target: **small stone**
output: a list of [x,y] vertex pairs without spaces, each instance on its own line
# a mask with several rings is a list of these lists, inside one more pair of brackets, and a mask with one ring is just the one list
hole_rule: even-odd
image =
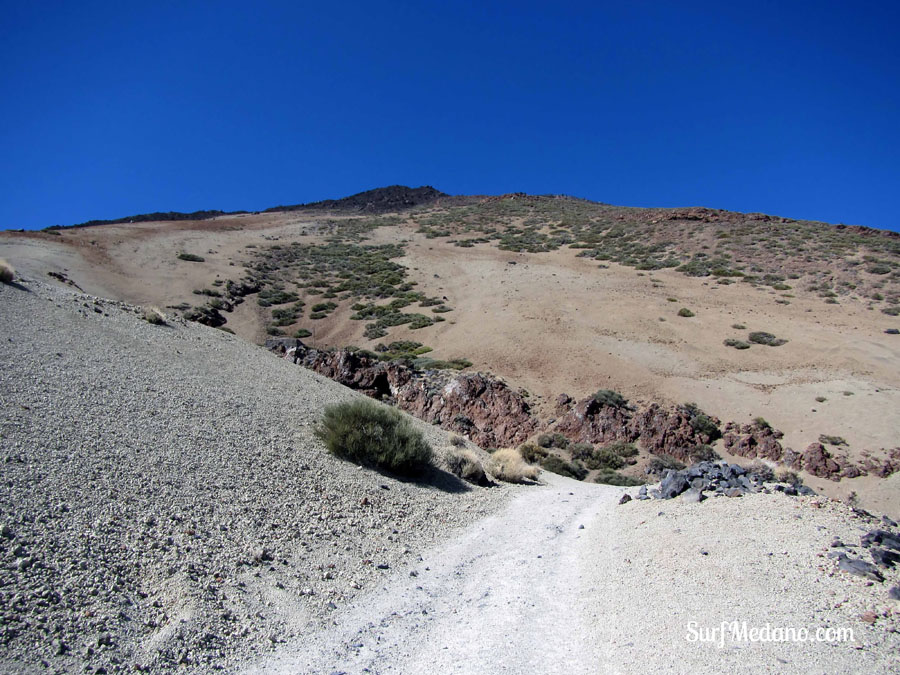
[[870,610],[871,611],[867,611],[860,615],[860,620],[866,623],[870,624],[874,624],[878,617],[875,612]]
[[702,549],[699,551],[701,555],[708,556],[709,554],[708,550]]
[[625,495],[624,493],[618,503],[621,505],[625,504],[631,501],[632,497],[628,494],[626,493]]
[[686,503],[698,503],[707,498],[700,489],[692,488],[682,494],[682,500]]
[[900,584],[891,588],[888,593],[889,597],[894,600],[900,600]]

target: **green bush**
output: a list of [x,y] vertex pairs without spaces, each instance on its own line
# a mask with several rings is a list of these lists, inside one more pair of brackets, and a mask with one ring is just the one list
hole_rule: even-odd
[[568,477],[578,480],[582,480],[586,477],[587,472],[580,464],[573,462],[568,462],[556,455],[549,455],[541,461],[541,467],[546,470]]
[[519,447],[519,452],[523,459],[530,464],[537,464],[546,457],[548,453],[543,449],[536,445],[530,443],[526,443]]
[[327,406],[322,420],[315,430],[315,434],[335,456],[364,465],[392,471],[402,474],[414,474],[431,462],[432,450],[422,435],[400,412],[372,401],[363,399]]
[[621,407],[625,407],[628,401],[620,394],[612,390],[603,389],[598,391],[593,395],[593,399],[602,406]]
[[685,468],[684,464],[673,457],[669,455],[657,455],[649,463],[647,467],[647,473],[661,476],[666,470],[674,470],[678,471]]
[[573,459],[578,460],[586,460],[592,456],[595,448],[589,443],[577,442],[569,445],[569,450]]
[[615,452],[607,448],[599,448],[585,462],[585,466],[591,470],[600,469],[604,469],[613,470],[622,468],[625,464],[625,460]]
[[690,451],[690,457],[693,462],[715,461],[721,459],[720,455],[709,445],[704,444],[696,446],[693,450]]
[[607,445],[603,448],[610,451],[623,458],[631,458],[637,456],[639,452],[636,446],[632,443],[621,441],[616,441]]
[[201,256],[193,254],[183,252],[178,254],[178,259],[186,261],[195,262],[205,262],[205,258]]
[[694,317],[695,315],[690,309],[686,308],[681,308],[678,312],[678,316],[687,318]]
[[735,349],[742,350],[748,349],[752,346],[749,343],[738,339],[729,338],[723,341],[724,346],[734,347]]
[[596,483],[629,487],[643,485],[644,481],[640,479],[625,475],[613,470],[604,470],[595,476],[594,481]]
[[758,344],[776,347],[785,344],[787,340],[778,338],[774,335],[770,333],[761,331],[758,331],[749,333],[749,341]]

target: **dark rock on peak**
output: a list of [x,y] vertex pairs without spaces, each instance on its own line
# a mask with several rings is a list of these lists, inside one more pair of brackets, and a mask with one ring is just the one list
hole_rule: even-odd
[[369,213],[385,213],[404,210],[431,203],[448,195],[430,186],[423,186],[416,188],[398,185],[373,189],[336,200],[326,200],[304,204],[273,207],[265,211],[327,210],[350,211]]

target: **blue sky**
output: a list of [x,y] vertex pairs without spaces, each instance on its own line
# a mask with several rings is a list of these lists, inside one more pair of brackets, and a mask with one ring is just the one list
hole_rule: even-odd
[[0,228],[36,228],[159,210],[254,209],[337,197],[388,184],[431,185],[452,194],[560,193],[631,206],[707,206],[900,230],[900,2],[391,2],[5,2],[0,7]]

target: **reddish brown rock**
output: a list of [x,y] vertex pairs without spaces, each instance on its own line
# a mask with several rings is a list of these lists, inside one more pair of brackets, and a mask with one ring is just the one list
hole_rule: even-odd
[[400,364],[383,362],[367,354],[344,350],[322,351],[309,348],[298,339],[267,340],[268,348],[284,352],[285,358],[290,359],[317,373],[377,399],[395,403],[397,407],[421,419],[467,436],[481,447],[496,447],[514,445],[525,441],[537,428],[537,422],[524,398],[501,381],[482,374],[451,374],[439,371],[424,375]]
[[816,442],[809,445],[802,454],[802,469],[808,473],[818,477],[833,479],[839,479],[839,475],[842,469],[842,467],[830,454],[821,443]]
[[629,425],[632,417],[632,410],[624,405],[617,406],[600,404],[593,396],[581,400],[565,414],[557,423],[553,430],[561,433],[572,441],[596,444],[617,441],[633,442],[637,437]]
[[784,450],[778,439],[783,438],[783,433],[764,423],[755,421],[750,425],[740,425],[732,421],[726,425],[723,441],[725,450],[731,454],[749,458],[761,458],[776,461],[783,461]]
[[690,463],[692,454],[698,446],[714,442],[719,436],[719,420],[706,415],[694,405],[681,405],[670,408],[663,408],[657,404],[652,404],[633,416],[629,424],[629,432],[634,438],[638,438],[645,449],[654,454],[665,454]]
[[437,389],[420,379],[415,380],[398,390],[396,397],[398,407],[419,418],[464,435],[482,447],[495,447],[515,445],[523,442],[537,430],[537,421],[531,414],[529,406],[522,396],[500,381],[482,374],[459,374]]
[[556,398],[556,414],[559,416],[566,414],[571,408],[575,401],[567,394],[563,393]]

